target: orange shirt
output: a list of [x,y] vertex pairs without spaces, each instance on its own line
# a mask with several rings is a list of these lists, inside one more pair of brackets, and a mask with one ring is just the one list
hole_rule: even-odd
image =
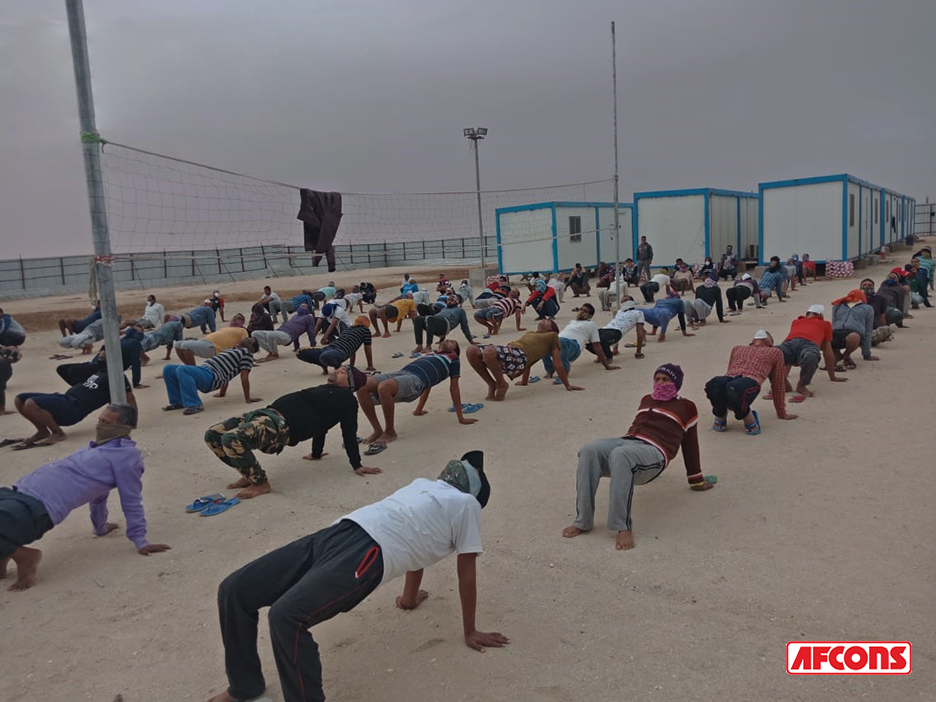
[[818,346],[820,346],[827,341],[831,342],[832,338],[832,327],[831,323],[818,317],[810,317],[800,316],[792,323],[790,332],[786,340],[800,338],[810,340]]

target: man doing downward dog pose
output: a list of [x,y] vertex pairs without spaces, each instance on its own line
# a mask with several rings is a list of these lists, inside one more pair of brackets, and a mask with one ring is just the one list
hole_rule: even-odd
[[749,346],[737,346],[732,349],[726,374],[712,378],[705,386],[705,391],[711,403],[715,418],[712,429],[718,432],[727,431],[727,413],[731,408],[736,419],[743,422],[748,435],[756,435],[762,433],[758,414],[750,408],[765,381],[770,380],[774,405],[778,419],[791,420],[798,416],[786,412],[784,390],[786,371],[783,352],[773,346],[772,336],[766,330],[758,330]]
[[355,607],[378,587],[406,574],[402,594],[395,599],[398,609],[414,610],[430,596],[420,588],[424,569],[456,551],[458,587],[461,602],[465,645],[477,651],[509,645],[508,637],[496,632],[481,632],[476,629],[476,559],[481,551],[481,510],[488,502],[491,489],[484,471],[482,451],[471,451],[457,461],[449,461],[436,481],[420,478],[381,501],[345,515],[330,526],[258,558],[227,577],[218,588],[218,603],[228,688],[208,702],[232,702],[257,698],[266,688],[257,648],[259,609],[270,606],[268,617],[273,653],[285,702],[320,702],[325,699],[319,648],[308,629]]
[[224,463],[240,472],[243,477],[226,487],[230,489],[244,488],[236,496],[241,499],[248,499],[271,492],[271,488],[266,474],[253,454],[254,449],[269,454],[279,454],[287,446],[293,446],[312,438],[312,452],[302,457],[307,460],[318,461],[326,455],[323,451],[326,433],[337,424],[341,425],[344,447],[353,470],[359,475],[379,474],[381,469],[362,466],[357,441],[357,417],[358,405],[353,390],[365,382],[366,376],[353,367],[343,367],[333,372],[328,379],[328,384],[284,395],[265,408],[248,412],[210,427],[205,434],[205,441],[210,450]]
[[540,320],[535,331],[528,332],[517,340],[504,345],[492,345],[470,346],[466,352],[467,361],[488,386],[489,391],[486,399],[499,401],[503,400],[509,387],[507,380],[523,376],[516,384],[522,387],[529,383],[530,370],[535,363],[550,354],[556,373],[568,391],[579,391],[585,389],[570,384],[562,359],[558,327],[553,320]]
[[636,417],[624,438],[599,439],[586,444],[579,452],[576,486],[577,492],[577,516],[572,525],[563,530],[563,537],[572,538],[591,530],[594,524],[595,498],[601,477],[610,477],[610,496],[607,529],[618,532],[616,550],[628,550],[635,547],[630,513],[634,486],[648,483],[657,477],[682,448],[689,484],[692,490],[703,491],[714,487],[715,478],[704,476],[701,468],[697,428],[698,413],[694,402],[678,396],[683,380],[683,371],[678,365],[664,364],[656,369],[653,379],[653,393],[642,397]]
[[[477,420],[464,417],[459,386],[460,368],[460,351],[458,343],[453,340],[445,340],[439,344],[437,353],[432,353],[416,359],[398,371],[370,376],[365,384],[356,390],[361,408],[372,426],[373,432],[363,443],[373,444],[367,455],[378,452],[397,437],[394,421],[395,403],[407,403],[419,400],[413,415],[420,416],[427,414],[424,409],[432,387],[449,378],[451,396],[459,424],[474,424]],[[376,411],[375,400],[380,403],[385,418],[385,428],[381,427]]]

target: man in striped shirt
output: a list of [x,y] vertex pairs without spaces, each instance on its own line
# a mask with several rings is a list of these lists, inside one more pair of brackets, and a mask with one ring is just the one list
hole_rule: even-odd
[[184,415],[198,414],[204,410],[199,394],[219,390],[215,397],[225,397],[229,382],[240,375],[245,401],[249,403],[260,402],[261,398],[252,397],[250,393],[249,375],[254,363],[253,355],[259,350],[257,339],[248,338],[241,341],[235,348],[226,350],[207,360],[200,366],[193,366],[170,364],[163,367],[163,377],[166,385],[169,402],[163,411],[172,411],[184,408]]
[[[477,420],[464,417],[459,387],[460,367],[460,351],[458,343],[453,340],[445,340],[439,344],[439,351],[419,358],[397,371],[369,377],[365,385],[356,391],[361,408],[372,425],[374,432],[364,439],[364,443],[384,446],[397,438],[394,422],[394,403],[419,401],[413,415],[420,416],[427,414],[424,409],[432,387],[448,378],[450,382],[450,393],[459,424],[473,424]],[[386,428],[382,428],[376,413],[375,401],[380,401],[384,416]]]
[[497,335],[504,320],[511,315],[515,315],[517,331],[526,331],[520,325],[523,312],[519,298],[520,294],[519,290],[511,290],[506,297],[502,297],[488,306],[476,311],[473,318],[488,330],[490,336]]
[[770,379],[773,402],[778,419],[793,420],[798,416],[786,413],[784,392],[786,373],[783,352],[773,346],[773,338],[766,330],[758,330],[750,345],[732,348],[726,375],[712,378],[705,386],[705,391],[711,403],[715,418],[712,430],[719,432],[727,431],[727,410],[732,410],[736,419],[743,422],[748,434],[757,435],[761,430],[758,414],[750,408],[766,379]]
[[328,368],[333,367],[337,369],[348,360],[351,366],[355,366],[356,352],[363,346],[367,362],[366,371],[374,371],[372,355],[372,337],[369,327],[369,319],[362,315],[356,318],[353,326],[344,330],[335,341],[323,348],[313,348],[303,349],[298,352],[297,357],[304,362],[320,365],[323,369],[323,374],[328,374]]

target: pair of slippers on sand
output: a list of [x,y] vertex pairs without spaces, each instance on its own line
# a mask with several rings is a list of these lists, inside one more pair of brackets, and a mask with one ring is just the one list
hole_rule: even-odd
[[223,494],[214,494],[197,498],[190,504],[185,507],[186,512],[191,513],[199,513],[201,517],[214,516],[222,513],[241,502],[240,498],[234,497],[227,500]]
[[0,448],[10,446],[12,446],[14,451],[19,451],[42,447],[49,447],[59,442],[50,442],[46,440],[34,442],[28,442],[23,439],[6,439],[1,441],[0,442]]

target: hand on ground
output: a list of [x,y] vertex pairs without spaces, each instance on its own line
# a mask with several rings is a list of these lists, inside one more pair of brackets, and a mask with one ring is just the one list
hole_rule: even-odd
[[373,467],[362,466],[354,471],[359,476],[380,474],[383,472],[381,468]]
[[509,643],[509,639],[501,633],[495,632],[481,632],[475,631],[465,636],[465,641],[466,645],[475,650],[480,652],[484,652],[485,648],[491,647],[500,648],[507,646]]

